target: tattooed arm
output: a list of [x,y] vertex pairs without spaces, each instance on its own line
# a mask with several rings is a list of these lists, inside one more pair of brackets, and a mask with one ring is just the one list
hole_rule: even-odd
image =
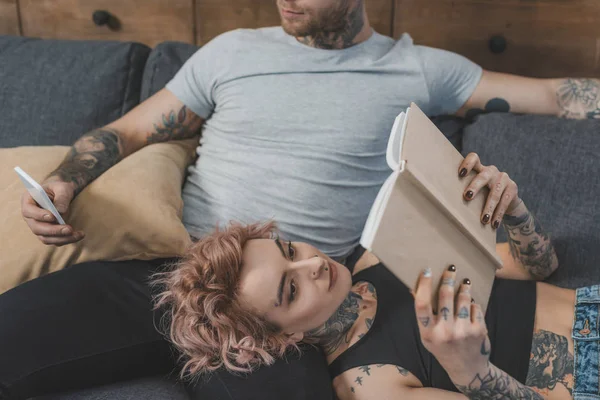
[[72,183],[75,196],[91,182],[119,161],[143,147],[149,144],[174,140],[190,138],[198,134],[203,120],[192,112],[168,91],[164,89],[115,122],[85,134],[75,143],[66,157],[56,170],[50,174],[48,179],[54,179],[58,178],[62,181]]
[[[510,251],[499,252],[506,266],[498,271],[497,276],[505,278],[518,278],[514,276],[507,276],[514,270],[525,271],[529,279],[543,280],[552,274],[558,267],[558,260],[549,236],[543,229],[541,225],[521,200],[518,205],[506,213],[503,219],[503,224],[508,236],[508,247]],[[498,249],[503,248],[500,244]]]
[[[64,214],[75,196],[100,175],[124,158],[148,144],[173,140],[190,138],[200,133],[200,129],[204,121],[188,109],[171,92],[163,89],[118,120],[106,126],[87,133],[77,140],[61,164],[42,182],[42,186],[51,197],[58,211]],[[81,240],[84,236],[84,232],[75,232],[70,225],[58,225],[51,214],[40,208],[30,195],[25,191],[21,201],[23,218],[33,233],[45,244],[60,246]]]
[[470,98],[457,114],[470,119],[481,113],[492,112],[510,112],[526,114],[543,114],[575,119],[600,119],[600,80],[583,78],[551,79],[542,79],[525,77],[488,71],[484,71],[481,80]]

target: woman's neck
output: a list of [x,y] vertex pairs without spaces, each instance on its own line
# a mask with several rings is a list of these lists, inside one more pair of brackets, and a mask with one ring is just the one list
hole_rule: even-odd
[[365,315],[373,313],[376,305],[376,298],[375,289],[372,284],[365,282],[361,282],[353,286],[347,297],[334,314],[327,320],[323,326],[307,332],[307,336],[311,338],[322,347],[328,358],[344,351],[354,342],[352,338],[357,338],[356,332],[359,330],[367,331],[373,318],[364,318]]

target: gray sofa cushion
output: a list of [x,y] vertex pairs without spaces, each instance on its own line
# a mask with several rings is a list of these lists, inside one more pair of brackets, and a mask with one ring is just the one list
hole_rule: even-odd
[[157,92],[165,86],[181,67],[189,57],[197,51],[199,47],[189,44],[178,42],[165,42],[156,46],[152,51],[149,57],[144,71],[143,78],[140,101],[143,101]]
[[25,145],[69,145],[86,132],[115,120],[139,103],[142,74],[150,49],[142,44],[113,42],[44,40],[0,35],[0,109],[4,111],[0,124],[0,147],[11,147]]
[[[520,195],[542,224],[546,231],[550,232],[561,264],[558,270],[550,277],[549,282],[565,287],[574,287],[600,283],[600,171],[600,120],[568,120],[544,116],[522,116],[496,113],[480,116],[475,123],[465,128],[463,139],[463,154],[473,151],[479,153],[484,164],[493,164],[508,173],[519,186]],[[503,232],[499,240],[506,240]]]

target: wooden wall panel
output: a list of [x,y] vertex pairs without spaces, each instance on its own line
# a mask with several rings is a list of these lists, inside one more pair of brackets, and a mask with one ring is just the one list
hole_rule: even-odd
[[17,8],[17,0],[0,0],[0,34],[5,35],[19,35],[20,31],[19,24]]
[[[227,31],[239,28],[255,28],[280,25],[280,18],[276,6],[276,0],[196,0],[196,27],[198,44],[205,44],[216,36]],[[367,0],[367,11],[373,27],[380,33],[391,36],[392,34],[393,0]]]
[[[194,43],[194,26],[193,0],[19,0],[23,35],[47,38],[137,41],[152,46],[163,41],[170,40]],[[120,22],[120,29],[112,30],[107,26],[96,26],[92,19],[94,12],[100,10],[106,10]]]
[[[524,75],[542,77],[587,76],[600,77],[600,1],[595,0],[395,0],[394,37],[398,38],[404,31],[410,33],[416,43],[450,50],[465,55],[487,69]],[[490,38],[498,35],[505,38],[506,48],[503,52],[494,54],[490,49]]]

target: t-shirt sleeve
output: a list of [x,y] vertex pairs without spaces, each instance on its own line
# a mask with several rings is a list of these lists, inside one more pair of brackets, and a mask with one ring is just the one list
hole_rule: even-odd
[[429,93],[430,100],[427,114],[432,116],[437,115],[454,114],[462,107],[474,92],[482,76],[482,68],[478,65],[463,56],[449,51],[423,46],[415,46]]
[[222,51],[229,48],[226,42],[231,40],[231,35],[224,34],[215,38],[195,52],[184,64],[172,79],[167,83],[166,88],[170,91],[192,111],[202,118],[206,119],[213,113],[215,106],[214,91],[219,79],[220,66],[225,62],[224,57],[228,51]]

